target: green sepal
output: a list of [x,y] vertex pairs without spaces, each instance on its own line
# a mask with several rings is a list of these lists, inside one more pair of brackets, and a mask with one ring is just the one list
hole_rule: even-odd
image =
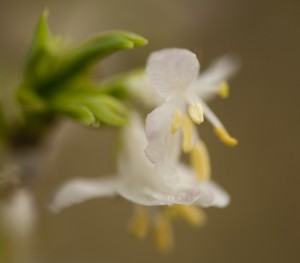
[[73,93],[69,92],[59,96],[53,98],[49,105],[50,107],[55,113],[68,116],[86,126],[98,126],[99,124],[103,124],[117,126],[121,126],[127,123],[127,109],[122,102],[110,96],[104,94],[93,92],[82,92],[84,91],[78,92],[78,91]]
[[101,89],[98,89],[103,93],[108,94],[114,97],[116,97],[120,99],[126,98],[130,96],[130,92],[128,90],[129,82],[132,78],[137,76],[141,76],[145,74],[145,70],[140,68],[131,71],[114,76],[100,83]]
[[97,62],[117,51],[129,49],[147,44],[147,40],[140,36],[130,32],[122,31],[117,31],[107,32],[92,38],[74,47],[66,46],[63,40],[60,36],[52,36],[47,23],[48,12],[46,9],[42,14],[36,28],[25,66],[23,81],[19,86],[16,93],[17,98],[21,105],[26,118],[39,115],[44,116],[51,116],[52,119],[60,115],[69,117],[86,126],[96,126],[100,124],[105,124],[119,126],[123,125],[127,123],[127,109],[121,101],[123,89],[116,86],[112,89],[108,88],[101,89],[101,85],[90,82],[87,74],[93,65]]
[[122,31],[114,31],[112,32],[108,32],[92,38],[72,49],[71,48],[67,54],[61,56],[57,61],[56,65],[52,72],[50,71],[42,82],[38,84],[39,92],[42,96],[47,96],[55,93],[57,89],[61,89],[64,84],[74,78],[86,73],[95,63],[104,58],[119,50],[131,49],[135,46],[141,46],[147,44],[147,40],[140,36],[133,33]]
[[126,107],[119,101],[110,96],[99,96],[95,101],[96,104],[97,102],[96,108],[91,107],[93,108],[95,112],[96,117],[99,121],[101,123],[109,124],[115,126],[121,126],[126,125],[128,121],[127,117],[128,111]]
[[58,112],[62,115],[67,116],[85,126],[97,126],[95,117],[91,110],[87,107],[83,105],[73,104],[69,104],[59,105],[57,103],[54,109],[56,113]]

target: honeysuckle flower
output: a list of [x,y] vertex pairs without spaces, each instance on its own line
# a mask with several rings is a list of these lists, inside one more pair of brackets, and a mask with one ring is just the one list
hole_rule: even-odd
[[215,129],[216,133],[222,141],[231,146],[236,145],[237,141],[229,135],[222,123],[204,101],[219,93],[223,97],[228,96],[228,86],[225,80],[232,76],[237,69],[237,63],[229,57],[224,57],[214,63],[211,67],[198,77],[200,66],[195,54],[185,49],[171,48],[173,49],[165,49],[151,54],[147,64],[146,71],[150,81],[158,94],[166,101],[152,111],[146,118],[146,131],[149,144],[145,152],[149,160],[158,166],[169,162],[169,145],[173,145],[174,135],[178,130],[182,130],[182,150],[187,153],[192,152],[194,160],[199,154],[199,148],[202,147],[195,129],[193,123],[198,124],[202,123],[205,118],[211,122]]
[[119,195],[134,203],[146,206],[155,206],[179,204],[186,205],[194,203],[198,204],[204,207],[209,206],[223,207],[227,205],[229,201],[229,196],[219,187],[214,182],[210,181],[200,182],[192,170],[180,163],[175,166],[177,176],[173,176],[170,170],[161,168],[158,172],[154,165],[145,157],[144,152],[147,142],[144,128],[140,119],[135,113],[131,118],[131,123],[123,129],[121,134],[122,148],[118,156],[117,171],[115,175],[103,178],[89,179],[80,178],[72,180],[61,187],[55,196],[50,208],[57,212],[69,206],[92,198]]

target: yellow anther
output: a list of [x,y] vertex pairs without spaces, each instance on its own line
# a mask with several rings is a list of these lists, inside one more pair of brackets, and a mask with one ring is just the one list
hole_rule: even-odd
[[190,119],[186,116],[184,116],[183,119],[183,133],[182,148],[185,153],[187,153],[191,151],[193,147],[194,142],[193,139],[193,124]]
[[172,207],[172,208],[176,210],[179,218],[180,217],[183,218],[185,221],[193,226],[197,227],[202,226],[205,224],[206,220],[206,215],[204,211],[199,207],[197,207],[193,205],[188,206],[180,205],[176,205]]
[[238,141],[234,138],[229,135],[227,131],[223,128],[215,128],[215,132],[220,139],[226,144],[229,146],[233,146],[232,147],[237,145]]
[[196,173],[197,177],[201,180],[205,180],[210,178],[211,171],[210,160],[208,152],[206,146],[200,141],[199,141],[192,150],[190,156],[191,165]]
[[218,93],[221,98],[224,99],[228,98],[229,96],[229,87],[228,83],[224,81],[224,82],[221,83],[219,87]]
[[162,214],[156,217],[154,221],[153,227],[154,231],[154,244],[157,250],[162,253],[164,254],[168,254],[173,249],[174,245],[173,231],[172,228],[170,220]]
[[179,130],[182,125],[183,117],[183,115],[179,109],[177,109],[174,111],[173,118],[171,128],[171,132],[174,134],[175,133]]
[[132,219],[129,227],[129,231],[135,238],[140,239],[144,239],[146,236],[148,231],[149,225],[149,219],[147,211],[145,207],[139,206],[138,206],[134,215]]
[[190,103],[188,109],[189,115],[190,117],[193,121],[194,122],[199,125],[200,124],[204,121],[203,110],[201,104],[198,102],[194,103]]

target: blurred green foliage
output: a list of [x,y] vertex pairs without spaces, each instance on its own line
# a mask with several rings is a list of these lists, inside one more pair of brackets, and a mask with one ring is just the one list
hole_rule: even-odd
[[47,24],[48,11],[44,11],[38,23],[27,58],[24,69],[24,74],[23,79],[17,89],[17,99],[21,105],[22,117],[24,125],[31,129],[38,127],[43,126],[45,122],[58,116],[64,116],[72,119],[86,126],[97,126],[104,124],[117,126],[124,125],[127,120],[127,109],[122,100],[115,95],[116,87],[120,87],[123,85],[114,85],[114,94],[109,87],[101,88],[101,85],[92,82],[88,76],[93,66],[104,58],[118,51],[129,49],[147,44],[147,40],[142,37],[132,33],[123,31],[115,31],[103,33],[75,46],[67,45],[62,37],[52,35]]

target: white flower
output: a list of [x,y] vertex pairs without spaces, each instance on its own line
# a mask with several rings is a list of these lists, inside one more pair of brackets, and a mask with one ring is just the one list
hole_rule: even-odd
[[57,212],[64,208],[84,201],[92,198],[119,195],[134,203],[147,206],[153,206],[179,204],[188,205],[195,202],[202,206],[213,206],[222,207],[227,205],[229,201],[228,195],[211,181],[204,182],[200,182],[193,171],[186,167],[178,164],[175,168],[178,176],[173,176],[172,171],[168,167],[160,169],[159,173],[153,164],[145,157],[144,152],[147,142],[145,132],[141,120],[137,115],[133,114],[131,120],[131,124],[124,128],[122,132],[122,149],[119,155],[116,174],[106,178],[88,179],[75,179],[67,183],[60,188],[55,196],[50,208]]
[[215,63],[199,77],[198,76],[200,66],[195,54],[187,50],[174,48],[172,49],[167,49],[152,53],[148,61],[146,70],[150,81],[159,95],[165,99],[165,103],[153,110],[146,118],[146,131],[149,144],[146,150],[146,155],[151,162],[159,166],[169,162],[169,146],[176,132],[181,128],[183,136],[182,147],[184,152],[190,152],[197,147],[199,140],[193,122],[197,124],[202,123],[204,119],[203,115],[211,122],[215,129],[216,134],[226,143],[231,146],[236,145],[237,141],[228,134],[224,126],[204,101],[219,93],[225,98],[228,94],[228,87],[225,81],[237,70],[237,63],[229,57],[223,57]]

